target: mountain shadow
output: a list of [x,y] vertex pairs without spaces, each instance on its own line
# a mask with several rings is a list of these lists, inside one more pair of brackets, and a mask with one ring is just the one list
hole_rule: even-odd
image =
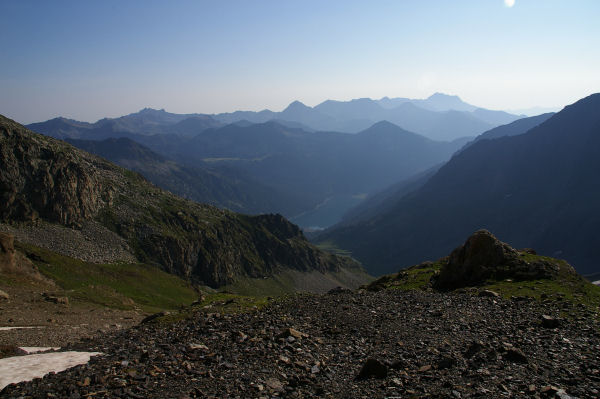
[[530,247],[550,256],[564,258],[581,273],[598,272],[596,248],[600,247],[600,212],[597,205],[600,200],[600,159],[597,155],[600,151],[600,94],[594,94],[569,106],[523,134],[490,140],[479,140],[455,156],[419,189],[405,196],[370,219],[351,226],[342,226],[320,237],[321,241],[331,241],[339,247],[351,251],[352,255],[363,262],[371,273],[378,274],[385,273],[415,264],[424,259],[435,259],[450,251],[463,237],[482,227],[495,232],[517,247]]

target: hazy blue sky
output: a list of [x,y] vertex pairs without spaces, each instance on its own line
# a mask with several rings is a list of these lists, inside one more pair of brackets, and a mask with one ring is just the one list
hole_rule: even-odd
[[24,123],[45,120],[59,115],[87,121],[134,112],[144,107],[164,108],[172,112],[221,112],[239,109],[259,110],[266,108],[279,111],[295,98],[311,106],[326,99],[377,98],[382,96],[424,98],[436,91],[459,95],[467,102],[493,109],[510,109],[537,106],[561,106],[600,90],[600,0],[518,0],[509,8],[504,0],[286,1],[145,1],[52,1],[0,0],[0,113]]

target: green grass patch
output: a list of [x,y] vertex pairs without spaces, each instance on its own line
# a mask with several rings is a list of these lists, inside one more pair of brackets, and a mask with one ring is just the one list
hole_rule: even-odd
[[240,295],[227,292],[220,292],[206,295],[202,302],[193,306],[190,306],[157,318],[150,322],[161,324],[171,324],[182,320],[195,318],[200,313],[236,314],[240,313],[256,311],[267,305],[274,298],[262,296],[252,296]]
[[[476,287],[476,291],[486,289],[494,291],[507,299],[514,297],[528,297],[539,301],[552,300],[569,302],[575,305],[581,304],[588,308],[597,310],[600,306],[600,287],[592,284],[574,272],[566,261],[538,255],[521,252],[520,256],[528,262],[545,261],[557,265],[559,269],[557,276],[551,279],[523,280],[519,281],[507,280],[500,281],[490,280]],[[405,269],[397,273],[383,276],[364,287],[374,291],[384,289],[417,290],[426,290],[431,289],[431,277],[442,268],[447,259],[443,258],[435,262],[428,262]]]
[[574,304],[582,304],[587,307],[599,309],[600,303],[600,287],[595,286],[573,271],[566,261],[544,256],[529,254],[521,251],[520,256],[528,262],[544,261],[555,264],[559,267],[558,275],[553,279],[542,279],[527,281],[488,281],[483,287],[497,292],[505,298],[509,298],[513,296],[524,296],[540,300],[556,299],[570,302]]
[[325,241],[317,244],[316,245],[318,248],[326,252],[333,253],[331,254],[342,256],[351,256],[351,252],[347,250],[342,249],[338,247],[331,241]]
[[365,287],[369,290],[393,289],[406,290],[426,290],[431,288],[430,280],[433,275],[440,270],[444,262],[441,260],[434,262],[427,262],[404,269],[397,273],[381,277]]
[[199,306],[201,308],[210,312],[229,313],[238,313],[262,308],[269,302],[269,298],[266,296],[252,296],[235,294],[227,292],[220,292],[207,295]]
[[576,304],[582,304],[588,307],[597,309],[600,305],[600,287],[593,285],[577,275],[569,279],[553,280],[548,279],[528,281],[512,281],[490,282],[481,287],[497,292],[502,296],[506,298],[514,297],[529,297],[538,300],[557,299],[567,301]]
[[35,264],[43,275],[55,281],[69,299],[84,302],[120,309],[131,309],[137,305],[146,311],[154,311],[166,309],[176,309],[183,305],[188,305],[196,299],[198,295],[190,284],[175,276],[164,272],[156,267],[140,264],[121,263],[117,264],[96,264],[83,261],[61,255],[49,250],[26,244],[16,243],[16,247],[30,258]]

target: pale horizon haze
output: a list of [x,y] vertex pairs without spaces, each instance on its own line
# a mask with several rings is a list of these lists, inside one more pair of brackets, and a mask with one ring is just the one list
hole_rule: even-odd
[[150,107],[177,113],[215,113],[239,110],[281,110],[296,99],[312,107],[325,100],[392,97],[425,98],[436,92],[458,95],[465,102],[491,109],[515,110],[536,107],[559,108],[600,90],[600,23],[600,2],[593,0],[567,1],[545,0],[383,1],[177,1],[173,2],[151,1],[20,1],[0,0],[0,46],[3,56],[0,65],[0,114],[27,124],[60,116],[92,122],[104,117],[115,117]]

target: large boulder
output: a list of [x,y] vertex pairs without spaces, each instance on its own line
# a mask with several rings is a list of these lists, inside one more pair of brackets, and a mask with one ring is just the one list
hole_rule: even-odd
[[434,288],[441,289],[453,289],[468,286],[478,285],[490,280],[503,280],[509,278],[515,280],[530,280],[555,277],[560,269],[558,263],[549,261],[526,252],[516,250],[498,239],[487,230],[479,230],[469,237],[465,243],[457,248],[450,254],[447,264],[443,266],[439,274],[434,276],[433,283]]
[[11,271],[11,272],[16,270],[16,252],[14,246],[14,236],[10,234],[0,232],[0,271],[6,272]]

